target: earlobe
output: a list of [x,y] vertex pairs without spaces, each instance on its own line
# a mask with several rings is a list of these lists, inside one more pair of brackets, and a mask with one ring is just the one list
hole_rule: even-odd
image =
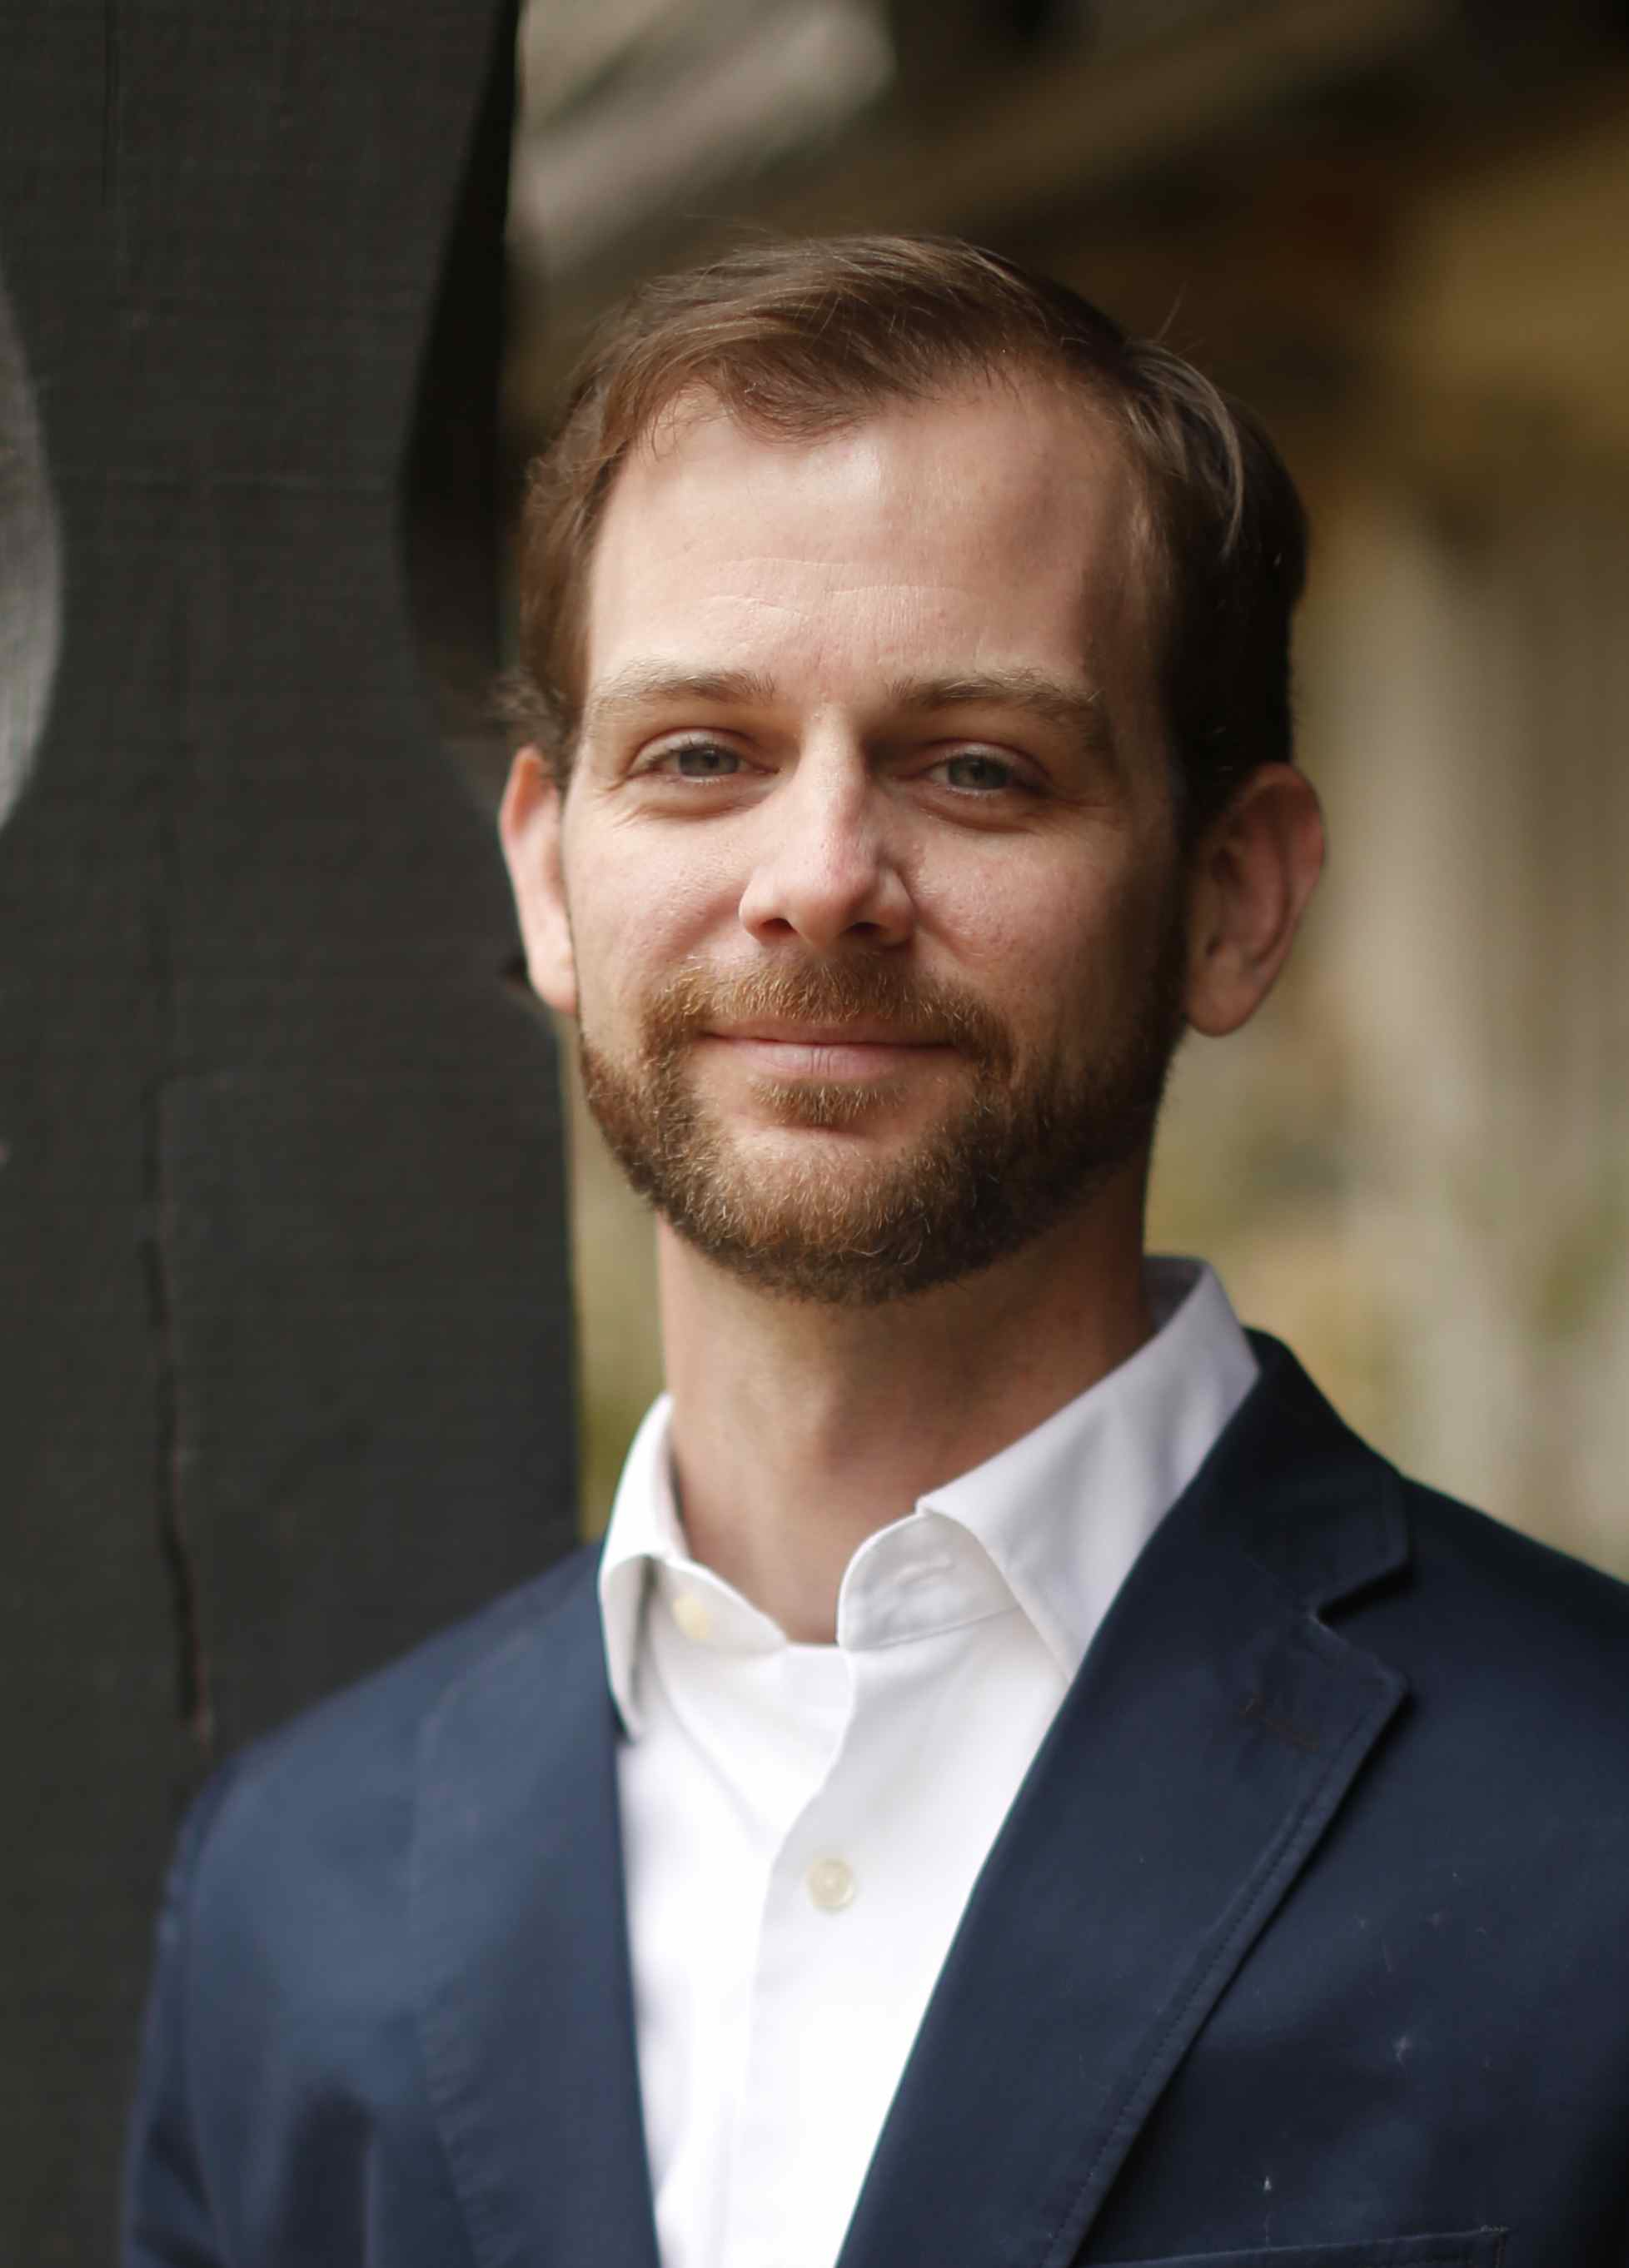
[[1301,772],[1286,764],[1272,764],[1251,774],[1198,846],[1190,872],[1187,1020],[1195,1030],[1217,1037],[1238,1029],[1260,1007],[1284,965],[1321,870],[1325,847],[1322,815],[1316,792]]
[[567,1015],[577,1014],[576,976],[564,883],[561,835],[562,791],[537,748],[527,746],[515,755],[500,807],[499,833],[518,913],[532,987],[549,1005]]

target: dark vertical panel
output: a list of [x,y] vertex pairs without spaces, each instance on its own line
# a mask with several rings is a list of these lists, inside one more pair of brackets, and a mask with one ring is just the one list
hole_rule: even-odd
[[569,1540],[572,1481],[558,1129],[544,1034],[503,984],[514,939],[489,828],[444,752],[424,659],[464,719],[492,658],[491,445],[512,9],[501,0],[0,1],[0,263],[36,401],[65,567],[63,653],[29,789],[0,829],[0,1477],[9,1551],[0,1606],[10,1815],[4,1930],[7,2027],[0,2114],[0,2257],[100,2264],[109,2255],[114,2170],[156,1881],[178,1806],[211,1756],[540,1565]]
[[498,433],[494,413],[502,344],[505,271],[504,240],[516,92],[514,37],[505,23],[474,127],[453,223],[453,250],[446,261],[421,366],[417,402],[404,475],[404,550],[409,604],[446,741],[456,748],[473,773],[496,787],[505,752],[490,729],[492,648],[498,603],[498,556],[492,528],[500,507]]

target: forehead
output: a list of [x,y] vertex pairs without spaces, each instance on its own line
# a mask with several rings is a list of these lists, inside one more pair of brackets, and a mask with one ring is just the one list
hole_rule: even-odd
[[710,404],[683,403],[633,451],[611,492],[591,563],[585,622],[587,687],[631,663],[785,669],[812,691],[822,667],[934,670],[1087,665],[1103,683],[1143,678],[1144,516],[1141,490],[1123,438],[1105,416],[1050,385],[977,387],[933,401],[901,403],[809,442],[764,438]]

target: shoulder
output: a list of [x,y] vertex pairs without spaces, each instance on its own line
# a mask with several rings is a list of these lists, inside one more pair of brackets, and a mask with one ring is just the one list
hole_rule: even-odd
[[1421,1579],[1460,1583],[1490,1616],[1508,1614],[1574,1633],[1598,1630],[1618,1640],[1629,1627],[1629,1584],[1491,1515],[1417,1481],[1402,1480]]
[[1410,1527],[1412,1577],[1422,1605],[1430,1607],[1435,1653],[1466,1671],[1497,1668],[1507,1680],[1517,1676],[1522,1660],[1542,1666],[1567,1688],[1599,1684],[1602,1697],[1620,1712],[1629,1702],[1629,1585],[1424,1484],[1406,1480],[1402,1484]]
[[[185,1821],[160,1911],[130,2161],[141,2212],[163,2214],[188,2179],[228,2216],[246,2210],[247,2187],[272,2173],[293,2192],[334,2181],[345,2120],[312,2113],[290,2124],[287,2105],[398,2104],[418,2058],[415,1886],[423,1859],[424,1757],[444,1720],[482,1696],[488,1762],[532,1758],[570,1742],[559,1723],[584,1724],[583,1696],[609,1748],[610,1705],[601,1667],[593,1551],[585,1550],[244,1749],[216,1772]],[[482,1808],[479,1752],[453,1793],[460,1815]],[[414,2161],[434,2154],[415,2140]]]
[[1629,1586],[1404,1475],[1345,1426],[1283,1346],[1256,1335],[1262,1376],[1215,1453],[1207,1518],[1220,1513],[1231,1535],[1330,1626],[1407,1680],[1411,1746],[1434,1757],[1446,1780],[1471,1768],[1528,1797],[1548,1776],[1553,1787],[1629,1787]]
[[1431,1489],[1406,1480],[1400,1484],[1409,1527],[1410,1555],[1403,1574],[1338,1617],[1342,1631],[1402,1670],[1409,1681],[1412,1736],[1434,1755],[1443,1775],[1503,1800],[1531,1826],[1543,1815],[1588,1821],[1592,1839],[1604,1832],[1621,1858],[1629,1855],[1629,1586]]
[[1209,1472],[1231,1534],[1308,1602],[1328,1606],[1342,1627],[1370,1632],[1382,1652],[1383,1631],[1419,1661],[1435,1660],[1468,1674],[1522,1657],[1552,1664],[1571,1682],[1602,1675],[1619,1706],[1629,1695],[1629,1585],[1402,1473],[1338,1417],[1286,1348],[1263,1333],[1250,1334],[1261,1366],[1257,1382],[1213,1452]]
[[265,1867],[280,1874],[301,1853],[399,1850],[409,1836],[419,1756],[427,1730],[470,1680],[501,1675],[507,1661],[521,1658],[546,1686],[552,1659],[580,1662],[586,1638],[597,1647],[596,1547],[584,1547],[546,1572],[362,1680],[324,1699],[226,1760],[197,1798],[182,1838],[181,1865],[213,1874]]

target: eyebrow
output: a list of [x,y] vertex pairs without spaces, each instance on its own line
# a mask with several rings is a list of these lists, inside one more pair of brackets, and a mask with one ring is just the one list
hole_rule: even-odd
[[896,680],[889,688],[890,698],[896,707],[920,714],[968,707],[999,707],[1020,710],[1073,734],[1093,749],[1112,756],[1114,750],[1109,719],[1101,692],[1084,683],[1075,684],[1027,667],[932,678]]
[[631,664],[608,679],[590,697],[584,709],[583,730],[587,733],[608,719],[652,704],[674,700],[692,700],[721,705],[772,707],[776,696],[772,681],[756,673],[736,670],[696,671],[651,664]]

